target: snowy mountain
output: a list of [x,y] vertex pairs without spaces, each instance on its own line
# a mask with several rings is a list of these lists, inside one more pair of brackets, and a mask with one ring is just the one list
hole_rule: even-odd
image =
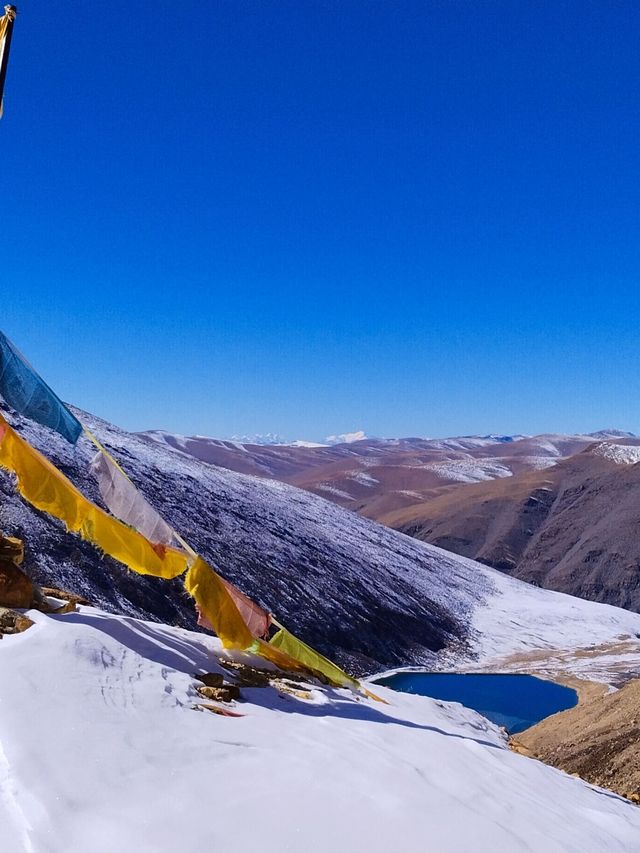
[[37,624],[26,632],[0,641],[0,821],[3,853],[161,853],[205,849],[234,853],[296,851],[339,853],[343,851],[465,853],[635,853],[640,835],[640,810],[629,802],[508,749],[502,732],[480,715],[459,705],[375,688],[390,704],[357,699],[347,692],[308,685],[243,688],[233,710],[243,716],[232,718],[191,710],[201,702],[193,672],[229,673],[218,664],[219,645],[214,638],[82,607],[79,613],[54,618],[30,611]]
[[[207,463],[152,436],[131,434],[83,413],[82,419],[118,459],[149,499],[206,559],[304,639],[359,674],[408,664],[438,666],[455,652],[457,658],[472,659],[497,641],[502,649],[554,648],[560,626],[581,625],[574,646],[640,631],[640,616],[539,590],[510,579],[493,570],[445,552],[370,521],[314,495],[279,482],[238,474]],[[0,529],[26,539],[28,572],[37,580],[76,591],[105,609],[186,626],[194,626],[192,607],[179,584],[135,575],[63,530],[59,523],[34,511],[18,497],[7,474],[0,475]],[[16,424],[31,443],[39,447],[94,500],[100,501],[88,466],[94,448],[83,438],[74,449],[49,431],[16,419]]]
[[348,433],[343,433],[343,434],[327,436],[325,439],[326,444],[329,445],[350,444],[356,442],[366,440],[368,437],[362,429]]
[[638,583],[640,545],[637,534],[640,479],[640,445],[609,440],[591,442],[585,449],[545,469],[525,471],[510,477],[445,490],[426,501],[380,516],[383,523],[436,545],[486,563],[524,580],[546,587],[640,611],[640,589]]
[[[545,434],[536,436],[475,435],[440,439],[371,439],[321,448],[223,446],[214,440],[181,442],[166,437],[165,442],[203,460],[234,470],[289,483],[407,534],[490,565],[546,587],[621,606],[640,609],[640,593],[636,578],[637,550],[636,471],[630,470],[640,459],[640,438],[617,430],[604,430],[588,435]],[[548,525],[556,515],[559,523]]]
[[614,428],[612,429],[605,429],[590,433],[589,435],[594,438],[600,439],[623,438],[635,438],[639,437],[635,433]]
[[[286,438],[276,433],[268,433],[264,434],[244,435],[235,435],[227,440],[237,444],[242,444],[262,446],[275,446],[286,445],[289,443]],[[198,435],[196,438],[200,438]]]

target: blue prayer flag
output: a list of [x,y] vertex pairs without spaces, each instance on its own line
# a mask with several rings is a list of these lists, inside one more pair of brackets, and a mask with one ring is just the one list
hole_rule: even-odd
[[11,407],[19,413],[32,420],[57,432],[74,445],[83,430],[80,422],[34,370],[4,334],[0,331],[0,394]]

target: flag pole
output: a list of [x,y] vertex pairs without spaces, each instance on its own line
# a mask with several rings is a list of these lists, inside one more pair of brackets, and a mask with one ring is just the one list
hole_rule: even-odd
[[17,13],[17,9],[15,5],[7,5],[5,8],[5,14],[7,18],[2,54],[0,61],[0,117],[2,113],[2,106],[5,82],[8,64],[11,41],[15,19]]

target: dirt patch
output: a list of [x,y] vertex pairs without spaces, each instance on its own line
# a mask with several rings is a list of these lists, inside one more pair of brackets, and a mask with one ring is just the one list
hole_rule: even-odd
[[606,692],[602,685],[593,685],[583,692],[580,703],[576,707],[552,716],[511,739],[511,746],[517,751],[537,758],[599,786],[607,788],[636,802],[640,802],[640,680],[633,680],[613,692]]

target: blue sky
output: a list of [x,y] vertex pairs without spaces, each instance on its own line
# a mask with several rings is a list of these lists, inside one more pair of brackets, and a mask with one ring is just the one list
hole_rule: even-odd
[[613,425],[640,432],[638,320],[640,315],[640,59],[640,11],[636,2],[517,0],[213,0],[177,3],[140,0],[123,7],[89,0],[64,4],[27,0],[19,6],[0,133],[2,160],[2,328],[64,398],[130,429],[157,428],[213,435],[275,431],[290,437],[315,438],[360,427],[377,436],[590,430]]

